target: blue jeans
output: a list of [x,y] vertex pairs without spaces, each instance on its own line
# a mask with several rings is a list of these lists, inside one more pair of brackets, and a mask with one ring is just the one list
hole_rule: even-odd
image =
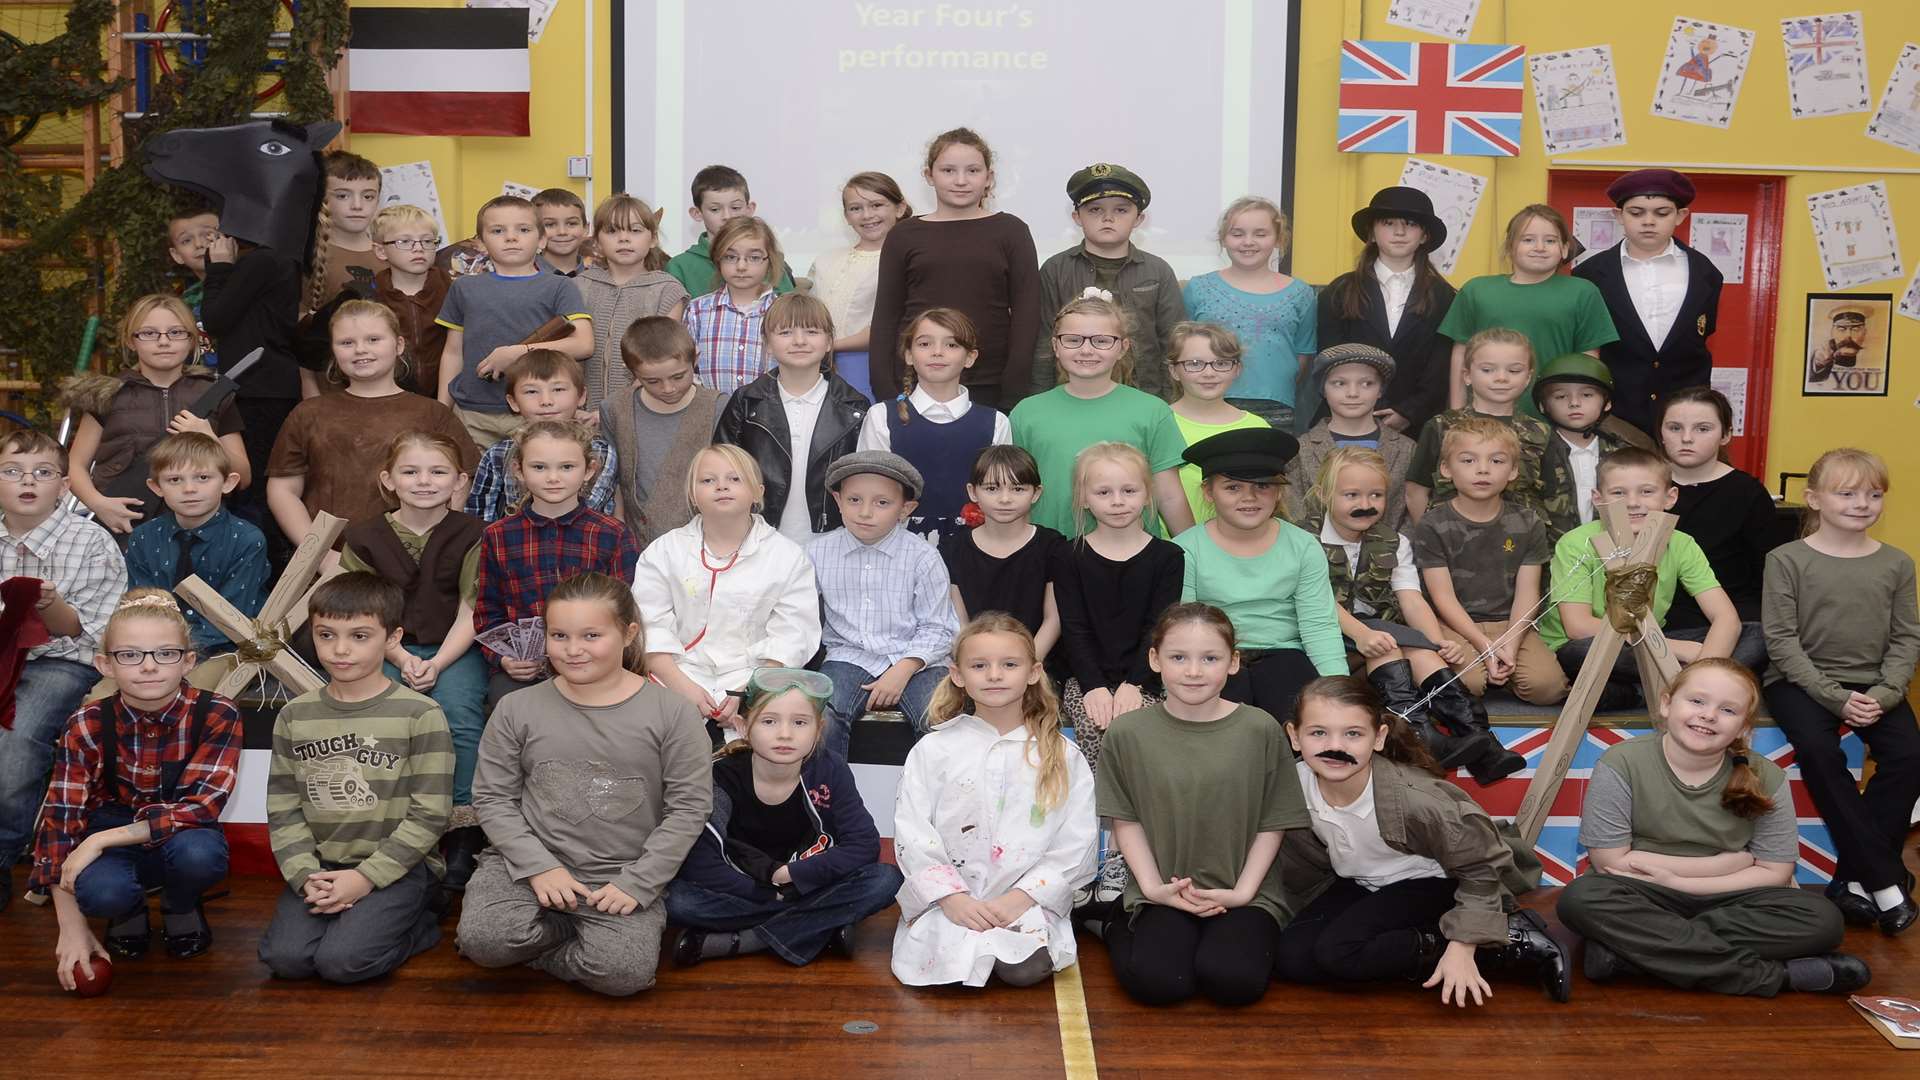
[[0,873],[12,866],[31,841],[39,809],[47,792],[55,750],[66,724],[100,676],[92,666],[72,661],[45,657],[26,661],[15,691],[14,727],[0,730]]
[[[181,914],[195,910],[202,896],[225,878],[228,871],[228,844],[221,829],[217,826],[181,828],[157,846],[135,845],[108,849],[81,872],[73,890],[83,915],[117,921],[146,908],[146,889],[156,887],[162,889],[163,912]],[[103,805],[90,816],[85,835],[129,825],[135,816],[130,808],[119,805]]]
[[[479,647],[472,647],[440,674],[427,696],[440,706],[449,728],[455,753],[452,802],[457,806],[471,805],[473,780],[479,747],[487,716],[485,705],[489,675]],[[438,645],[404,644],[403,648],[416,657],[430,659],[440,650]],[[388,662],[384,667],[386,675],[402,686],[406,685],[398,668]]]
[[[866,712],[869,692],[861,687],[879,677],[854,664],[840,661],[825,661],[820,669],[832,682],[833,692],[828,704],[831,722],[827,735],[827,747],[847,761],[852,725]],[[912,676],[902,691],[898,707],[918,734],[927,731],[926,713],[933,693],[947,673],[945,665],[921,670]]]
[[853,925],[891,906],[904,879],[893,865],[872,862],[819,891],[793,899],[758,900],[708,889],[682,880],[671,881],[665,895],[668,924],[709,932],[727,932],[754,929],[778,957],[796,966],[807,964],[819,954],[832,933],[841,927]]

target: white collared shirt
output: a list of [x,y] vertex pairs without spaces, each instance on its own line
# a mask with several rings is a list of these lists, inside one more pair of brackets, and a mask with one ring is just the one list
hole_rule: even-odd
[[[1420,591],[1421,587],[1419,572],[1416,566],[1409,540],[1405,535],[1399,535],[1398,541],[1396,565],[1390,574],[1390,585],[1394,591]],[[1361,542],[1348,542],[1338,532],[1329,516],[1323,523],[1320,535],[1321,543],[1329,545],[1338,544],[1345,550],[1350,574],[1354,572],[1359,558]],[[1352,614],[1360,617],[1373,617],[1379,613],[1356,597]]]
[[1332,807],[1320,790],[1316,778],[1306,762],[1296,762],[1300,786],[1305,796],[1314,834],[1326,845],[1334,873],[1373,891],[1402,880],[1447,877],[1446,872],[1435,860],[1394,850],[1385,843],[1374,815],[1375,803],[1372,778],[1356,801],[1344,807]]
[[1686,294],[1689,282],[1688,261],[1684,251],[1671,239],[1666,250],[1650,259],[1643,260],[1633,256],[1624,241],[1620,246],[1624,281],[1634,307],[1655,348],[1660,348],[1671,330]]
[[1385,312],[1389,335],[1395,334],[1409,298],[1414,278],[1414,267],[1410,266],[1404,271],[1393,271],[1378,259],[1373,262],[1373,272],[1381,288],[1385,304]]
[[[954,399],[948,402],[938,402],[919,386],[907,395],[907,400],[921,417],[935,424],[947,424],[963,419],[972,408],[969,390],[962,385]],[[863,421],[857,444],[858,451],[892,451],[888,410],[895,407],[896,401],[880,401],[871,406]],[[996,411],[991,442],[997,445],[1012,443],[1010,422],[1005,414]]]
[[823,374],[805,394],[791,397],[781,385],[779,392],[789,431],[791,468],[789,488],[778,529],[781,534],[803,545],[815,537],[807,497],[807,468],[813,435],[827,391],[828,380]]
[[1595,516],[1591,496],[1597,484],[1597,471],[1601,453],[1601,441],[1596,435],[1585,448],[1576,445],[1561,432],[1555,433],[1567,445],[1580,519],[1583,524],[1592,522]]

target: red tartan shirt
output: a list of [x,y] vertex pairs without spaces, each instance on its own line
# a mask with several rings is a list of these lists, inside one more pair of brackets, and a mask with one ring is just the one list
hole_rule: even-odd
[[[489,524],[482,535],[476,583],[475,628],[479,633],[501,624],[541,615],[547,594],[562,580],[582,573],[601,572],[632,585],[639,548],[621,521],[582,505],[558,517],[546,517],[528,508]],[[498,669],[498,657],[482,646],[490,666]]]
[[[232,700],[184,686],[171,705],[156,713],[144,713],[126,706],[118,694],[85,705],[69,720],[59,746],[42,818],[36,837],[29,889],[51,889],[58,884],[66,857],[85,834],[92,813],[105,804],[131,807],[136,821],[147,821],[152,836],[147,846],[156,846],[181,829],[218,826],[219,815],[233,790],[242,742],[242,721]],[[102,738],[110,722],[117,741],[117,771],[110,783],[102,783]],[[191,744],[190,710],[203,692],[212,697],[198,746]],[[185,760],[175,791],[178,801],[161,803],[163,765]]]

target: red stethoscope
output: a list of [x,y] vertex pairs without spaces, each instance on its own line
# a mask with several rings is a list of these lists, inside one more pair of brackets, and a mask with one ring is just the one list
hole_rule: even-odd
[[[703,541],[700,547],[700,559],[702,568],[709,572],[709,613],[713,601],[719,575],[733,568],[739,557],[741,549],[745,546],[744,541],[723,564],[716,566],[708,559],[708,552]],[[683,645],[683,650],[690,650],[702,640],[707,632],[708,625],[703,625],[699,632]],[[712,720],[717,714],[717,710],[707,711],[708,718]],[[664,685],[657,676],[650,676],[655,683]]]
[[[723,565],[715,566],[708,559],[708,551],[702,542],[700,549],[701,567],[709,572],[709,612],[713,601],[719,575],[733,568],[739,557],[741,547],[736,549]],[[705,637],[708,627],[704,624],[700,631],[689,641],[683,644],[683,649],[690,650]]]

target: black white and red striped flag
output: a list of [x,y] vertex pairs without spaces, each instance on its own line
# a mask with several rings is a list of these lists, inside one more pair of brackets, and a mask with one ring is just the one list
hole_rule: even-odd
[[525,136],[529,134],[530,74],[527,9],[521,8],[440,9],[352,8],[349,53],[349,119],[352,132],[433,135]]

